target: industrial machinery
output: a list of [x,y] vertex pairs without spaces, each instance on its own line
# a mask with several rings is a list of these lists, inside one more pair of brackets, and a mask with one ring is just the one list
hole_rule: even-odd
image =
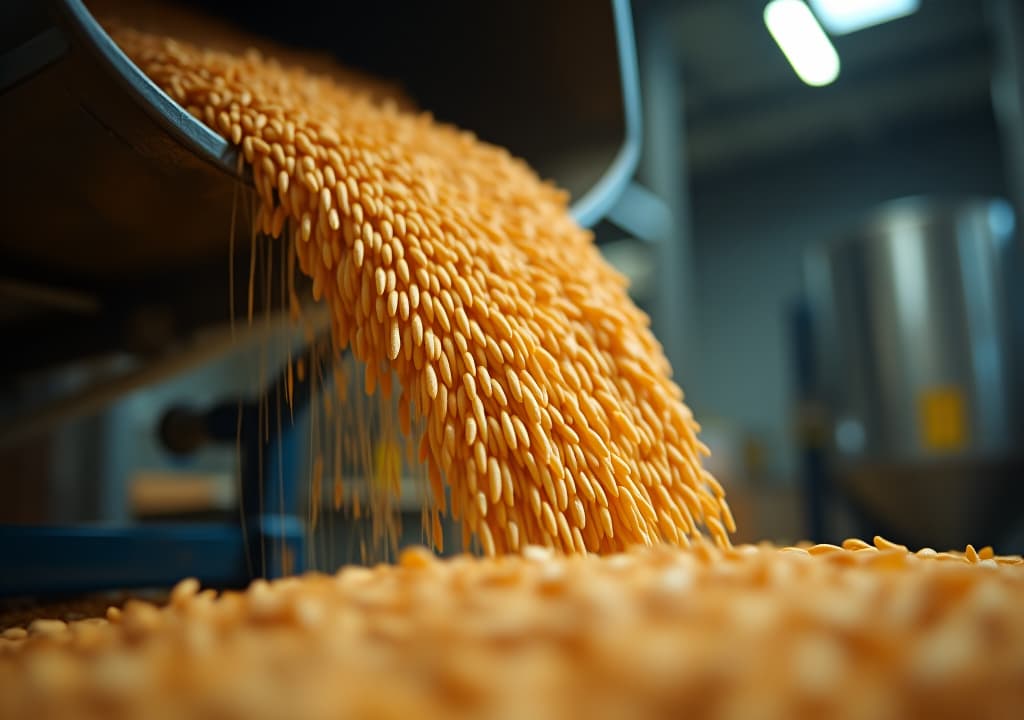
[[[66,592],[169,584],[187,574],[218,586],[241,585],[255,574],[281,574],[303,568],[299,438],[303,407],[292,408],[296,424],[261,433],[258,408],[280,392],[279,357],[260,357],[262,387],[230,382],[253,368],[257,349],[270,343],[302,355],[324,327],[315,323],[296,333],[274,311],[275,277],[264,290],[267,323],[246,327],[245,282],[253,250],[247,220],[232,213],[245,191],[247,177],[235,151],[150,82],[116,46],[81,0],[9,1],[0,8],[0,128],[3,164],[19,176],[4,189],[5,231],[0,239],[0,324],[7,350],[0,359],[0,459],[5,465],[7,498],[17,498],[0,517],[0,595]],[[365,25],[387,21],[391,33],[408,36],[381,47],[346,41],[341,61],[399,82],[416,103],[521,155],[573,193],[573,213],[590,227],[610,215],[628,231],[631,216],[647,223],[652,197],[632,181],[640,146],[639,90],[629,0],[613,0],[599,8],[589,3],[560,3],[557,13],[542,3],[425,10],[421,3],[385,3],[345,9]],[[239,446],[237,508],[209,522],[135,523],[123,512],[125,460],[132,416],[110,411],[124,397],[216,362],[231,368],[193,386],[189,403],[159,391],[161,421],[146,432],[159,431],[164,461],[208,445]],[[293,14],[293,27],[251,4],[203,3],[203,8],[246,30],[313,50],[336,51],[324,29],[337,24],[308,22],[321,8]]]
[[1003,200],[986,198],[936,199],[917,198],[888,204],[835,242],[816,248],[808,258],[806,273],[811,322],[808,396],[824,410],[825,463],[810,462],[806,465],[879,532],[916,546],[955,547],[974,541],[1019,551],[1024,543],[1024,275],[1024,259],[1011,207]]

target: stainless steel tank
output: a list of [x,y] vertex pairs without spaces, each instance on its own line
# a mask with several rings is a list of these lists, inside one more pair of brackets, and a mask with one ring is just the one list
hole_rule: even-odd
[[1024,275],[1020,242],[1016,239],[1014,213],[1001,199],[917,199],[889,203],[836,241],[815,249],[808,258],[806,278],[813,312],[818,363],[817,393],[827,409],[831,431],[832,470],[845,494],[881,529],[916,544],[937,545],[1008,541],[1021,522],[1024,479]]

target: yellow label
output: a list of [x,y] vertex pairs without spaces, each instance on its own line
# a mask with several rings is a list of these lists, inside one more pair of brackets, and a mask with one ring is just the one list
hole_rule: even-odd
[[402,452],[400,446],[394,441],[381,440],[376,446],[373,480],[380,489],[396,495],[400,491],[402,471]]
[[919,414],[920,434],[924,447],[931,450],[950,451],[963,449],[968,441],[968,428],[966,404],[962,390],[955,386],[936,386],[923,391],[919,398]]

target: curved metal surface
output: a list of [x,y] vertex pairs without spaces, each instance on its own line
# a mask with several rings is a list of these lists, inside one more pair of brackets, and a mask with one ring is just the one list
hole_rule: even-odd
[[58,0],[56,7],[70,30],[86,41],[85,46],[158,125],[188,150],[228,175],[237,176],[237,151],[221,137],[191,115],[144,74],[123,52],[100,25],[80,0]]
[[931,200],[913,199],[890,203],[825,250],[818,260],[818,288],[814,298],[829,402],[837,414],[836,440],[841,456],[851,460],[866,459],[904,461],[953,456],[994,457],[1020,453],[1024,417],[1021,390],[1021,266],[1020,250],[1013,238],[1013,214],[1006,202],[993,199]]
[[642,120],[638,65],[631,9],[629,0],[612,0],[625,116],[626,136],[622,145],[611,165],[589,191],[572,204],[571,211],[577,222],[583,227],[593,227],[610,212],[628,187],[637,167],[642,143]]
[[812,256],[807,275],[814,314],[821,375],[819,392],[833,423],[832,471],[838,488],[862,517],[866,531],[878,532],[910,544],[962,548],[967,542],[992,544],[1017,552],[1024,523],[1020,508],[1024,488],[1019,481],[1024,464],[1024,263],[1010,205],[992,198],[910,199],[886,204],[858,226]]
[[[157,123],[185,148],[228,175],[238,177],[237,151],[221,137],[191,115],[154,83],[123,53],[91,15],[81,0],[58,0],[58,6],[70,28],[88,41],[88,46],[124,88]],[[571,206],[571,212],[581,226],[592,227],[608,214],[628,187],[637,167],[642,141],[642,121],[637,58],[630,0],[612,0],[625,119],[626,134],[623,143],[611,164],[595,184]]]
[[[29,41],[3,55],[4,92],[0,93],[0,133],[25,140],[0,151],[4,164],[25,168],[21,182],[9,198],[15,211],[0,247],[10,271],[24,279],[59,278],[68,283],[93,283],[112,276],[130,277],[213,263],[227,250],[226,207],[230,207],[233,186],[240,176],[237,152],[226,141],[195,118],[145,76],[117,46],[81,0],[51,0],[46,4],[21,3],[35,18],[25,31]],[[638,161],[642,132],[637,60],[629,0],[612,0],[626,136],[610,166],[570,208],[582,226],[593,226],[610,212],[628,186]],[[62,177],[61,213],[50,211],[54,175]],[[190,213],[180,213],[181,198],[186,198]],[[28,242],[31,237],[46,237],[46,243]]]

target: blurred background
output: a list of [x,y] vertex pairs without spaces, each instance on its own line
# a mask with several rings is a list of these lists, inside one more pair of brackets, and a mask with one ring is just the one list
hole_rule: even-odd
[[[639,24],[648,117],[647,152],[660,153],[658,121],[674,126],[678,139],[670,158],[651,158],[643,167],[652,188],[662,182],[677,199],[678,237],[685,238],[685,299],[693,314],[680,324],[667,308],[655,319],[714,454],[712,464],[730,487],[744,537],[836,541],[850,533],[882,533],[919,546],[991,542],[1020,549],[1024,541],[1022,491],[1022,285],[1020,241],[1013,208],[1021,206],[1021,8],[1014,2],[838,0],[803,3],[742,2],[643,4]],[[679,176],[668,179],[673,161]]]
[[[633,0],[643,136],[636,178],[594,232],[607,258],[631,278],[634,299],[647,310],[714,453],[709,465],[727,488],[743,541],[832,541],[877,533],[918,546],[995,545],[1002,552],[1024,551],[1024,278],[1018,213],[1024,205],[1024,8],[1012,0],[674,0]],[[159,242],[126,242],[120,267],[64,225],[36,244],[23,241],[46,213],[34,212],[31,173],[22,196],[4,209],[16,219],[2,250],[0,322],[7,338],[0,399],[0,460],[5,466],[0,522],[8,527],[87,526],[134,528],[184,519],[238,519],[244,450],[230,423],[196,429],[194,415],[261,399],[290,352],[305,357],[312,336],[275,322],[247,332],[229,331],[228,266],[244,278],[249,255],[228,256],[231,190],[204,194],[215,214],[203,216],[208,239],[189,227],[190,247],[161,255]],[[580,0],[510,3],[308,3],[284,18],[272,8],[223,0],[178,4],[288,46],[316,52],[395,83],[410,101],[515,152],[580,197],[610,165],[629,134],[629,84],[610,4]],[[57,88],[86,109],[94,131],[122,121],[104,116],[105,96],[74,80],[81,63],[73,35],[67,61],[34,69],[31,82],[3,75],[0,98],[4,128],[32,135],[29,95]],[[0,41],[7,63],[61,21],[63,3],[11,3]],[[314,471],[308,421],[300,412],[279,471],[300,489],[288,512],[302,517],[311,506],[306,480]],[[32,149],[42,188],[60,159],[47,126],[46,151]],[[331,562],[360,558],[355,534],[329,538]],[[419,497],[413,489],[405,508],[407,541],[419,540]],[[115,213],[96,192],[80,197],[83,213]],[[149,186],[121,180],[111,198]],[[5,162],[21,164],[23,150],[7,147]],[[162,162],[147,145],[146,173]],[[245,299],[236,293],[235,320],[244,316]]]

